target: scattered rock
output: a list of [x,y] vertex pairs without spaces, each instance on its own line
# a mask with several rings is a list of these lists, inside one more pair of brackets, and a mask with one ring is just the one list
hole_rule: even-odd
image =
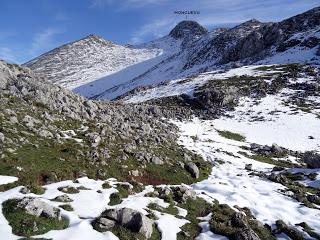
[[277,220],[276,223],[277,228],[274,232],[278,234],[283,232],[284,233],[292,239],[297,240],[303,240],[305,239],[302,233],[301,233],[296,229],[294,227],[290,227],[285,224],[282,220]]
[[245,166],[245,170],[252,171],[252,164],[246,164]]
[[239,231],[234,234],[233,233],[232,239],[237,240],[260,240],[259,236],[251,229],[249,228],[245,228],[240,230]]
[[286,169],[283,167],[278,166],[274,166],[272,170],[272,172],[278,171],[282,171]]
[[303,155],[303,156],[302,160],[306,163],[309,168],[320,168],[320,154],[317,154],[319,153],[308,151],[310,152],[305,152]]
[[38,198],[26,197],[25,197],[18,203],[17,207],[24,209],[30,214],[38,217],[40,216],[50,218],[56,218],[60,219],[60,209],[52,206],[49,204]]
[[164,164],[164,161],[159,158],[160,157],[155,156],[153,158],[152,156],[151,162],[157,165],[161,165]]
[[198,178],[199,178],[199,170],[196,164],[191,162],[189,164],[188,162],[185,166],[186,170],[193,176],[191,177]]
[[67,194],[63,194],[63,195],[58,196],[52,200],[55,200],[53,201],[66,202],[72,202],[73,201]]
[[312,194],[311,195],[307,195],[307,199],[312,203],[319,205],[320,205],[320,197],[316,195]]
[[104,211],[98,218],[94,220],[94,223],[98,224],[100,228],[101,226],[106,229],[110,229],[112,227],[116,224],[118,224],[134,232],[143,234],[146,238],[150,238],[152,234],[153,228],[153,221],[141,213],[135,210],[127,208],[123,208],[119,209],[109,209]]
[[4,134],[0,132],[0,143],[4,143],[5,139],[5,138]]

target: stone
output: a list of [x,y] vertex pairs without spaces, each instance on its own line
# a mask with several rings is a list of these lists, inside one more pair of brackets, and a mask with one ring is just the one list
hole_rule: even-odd
[[73,200],[66,194],[62,194],[64,195],[60,195],[53,199],[54,201],[65,202],[72,202]]
[[235,212],[232,217],[231,219],[232,225],[233,226],[243,228],[247,228],[248,226],[246,219],[246,217],[244,213],[239,211],[240,212]]
[[9,120],[11,124],[14,124],[18,123],[18,120],[16,116],[10,116]]
[[132,144],[127,144],[123,147],[125,148],[123,149],[125,153],[129,154],[133,154],[135,151],[136,147]]
[[151,162],[157,165],[161,165],[164,164],[164,161],[159,158],[160,157],[155,156],[151,158]]
[[293,227],[291,227],[287,226],[285,222],[281,220],[277,220],[276,222],[276,226],[277,228],[275,232],[278,233],[278,234],[283,232],[284,233],[291,239],[298,240],[303,240],[305,239],[302,233],[301,233],[296,229]]
[[22,187],[19,192],[23,194],[27,194],[31,192],[27,187]]
[[60,219],[60,209],[52,206],[49,204],[38,198],[26,197],[25,197],[18,203],[17,207],[21,208],[25,210],[30,214],[38,217],[40,216],[48,218],[56,218]]
[[116,222],[107,218],[104,218],[102,217],[97,219],[93,222],[93,226],[96,227],[98,227],[105,230],[108,230],[114,227],[116,223]]
[[139,172],[139,170],[131,170],[129,173],[129,175],[134,176],[136,177],[140,175]]
[[5,139],[5,138],[4,134],[0,132],[0,143],[4,143]]
[[274,143],[273,143],[271,147],[271,152],[275,154],[282,154],[284,151],[281,147]]
[[196,164],[191,162],[189,164],[188,162],[185,166],[186,170],[193,176],[191,177],[198,178],[199,178],[199,170]]
[[278,171],[282,171],[286,169],[284,167],[276,166],[274,168],[273,166],[272,172]]
[[89,138],[89,140],[91,143],[92,147],[97,147],[101,141],[101,138],[99,134],[95,132],[91,132],[93,133],[89,133],[85,135]]
[[237,240],[260,240],[259,236],[251,229],[249,228],[245,228],[240,230],[239,231],[234,234],[233,233],[232,239]]
[[245,164],[245,170],[252,171],[252,164]]
[[310,152],[305,152],[302,158],[302,160],[306,163],[309,168],[320,168],[320,154],[317,154],[319,153],[308,151]]
[[46,130],[41,130],[37,133],[42,137],[47,138],[53,138],[53,135],[50,131]]
[[104,211],[99,218],[106,218],[117,223],[118,224],[132,231],[133,232],[135,232],[143,234],[146,238],[150,238],[152,234],[153,228],[153,221],[147,217],[143,214],[135,210],[128,208],[123,208],[119,209],[109,209]]
[[288,180],[285,176],[281,174],[271,173],[268,177],[269,180],[274,182],[281,183],[287,183],[288,181]]
[[307,199],[312,203],[319,205],[320,205],[320,197],[316,195],[312,194],[311,195],[307,195]]

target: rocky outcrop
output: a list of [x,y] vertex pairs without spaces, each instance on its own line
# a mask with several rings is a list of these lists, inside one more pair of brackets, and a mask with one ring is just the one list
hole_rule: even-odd
[[126,208],[119,209],[109,209],[104,211],[99,217],[94,220],[93,225],[96,228],[106,231],[112,229],[115,225],[119,225],[124,227],[135,233],[139,233],[145,236],[147,239],[151,237],[153,229],[153,221],[141,213],[132,209]]
[[28,213],[35,216],[39,217],[54,218],[60,219],[60,209],[52,206],[49,204],[38,198],[24,197],[17,205],[17,207],[23,209]]
[[[277,52],[282,52],[292,47],[313,48],[319,45],[320,39],[312,34],[310,33],[319,31],[320,21],[320,8],[317,7],[306,12],[287,19],[277,23],[262,23],[256,20],[251,20],[233,28],[223,32],[202,46],[197,49],[189,55],[189,59],[184,68],[187,69],[192,67],[195,65],[207,62],[211,62],[214,64],[226,64],[239,61],[241,62],[250,63],[255,62],[264,58]],[[300,34],[305,33],[305,37],[302,41],[295,36],[296,32]],[[276,52],[272,52],[275,48]]]
[[303,154],[303,160],[307,165],[310,168],[320,168],[320,154],[319,154],[315,152],[307,152]]

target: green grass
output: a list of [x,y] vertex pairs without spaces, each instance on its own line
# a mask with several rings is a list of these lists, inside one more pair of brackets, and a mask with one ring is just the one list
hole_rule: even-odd
[[[64,229],[68,227],[68,221],[64,219],[59,220],[50,218],[41,217],[37,217],[27,213],[22,209],[16,207],[19,201],[18,199],[11,199],[6,201],[2,204],[3,206],[2,210],[5,217],[8,220],[9,224],[12,228],[13,233],[20,236],[24,236],[29,237],[35,235],[43,234],[51,230],[59,230]],[[37,229],[33,229],[36,223]]]
[[[217,202],[215,202],[212,207],[213,216],[210,222],[210,230],[217,234],[225,236],[229,238],[229,239],[233,239],[235,233],[242,229],[239,227],[235,227],[230,223],[232,218],[235,213],[235,211],[226,204],[220,204]],[[260,223],[255,220],[250,213],[246,213],[246,220],[248,224],[253,231],[259,236],[261,240],[274,240],[276,239],[270,231],[270,230],[265,227]]]
[[71,186],[66,186],[64,187],[59,187],[58,190],[65,193],[71,194],[75,194],[80,192],[79,189]]
[[61,207],[63,209],[67,211],[73,211],[74,210],[70,204],[62,204],[64,205],[59,205],[59,207]]
[[161,207],[155,203],[150,203],[147,207],[152,210],[154,210],[164,213],[170,214],[176,216],[177,216],[179,212],[177,208],[175,207],[173,203],[170,203],[168,207],[166,208]]
[[277,158],[271,154],[265,155],[267,154],[258,154],[250,155],[245,152],[241,151],[238,152],[238,153],[246,157],[260,162],[267,163],[277,166],[288,168],[297,167],[297,165],[291,163],[283,160],[278,160],[274,159]]
[[246,138],[240,134],[236,133],[235,133],[228,131],[217,130],[217,131],[219,134],[221,136],[225,138],[237,141],[244,142],[245,142]]
[[186,202],[182,204],[178,204],[178,206],[187,210],[188,212],[186,219],[190,221],[191,222],[186,224],[181,227],[182,231],[182,232],[178,233],[177,238],[178,240],[189,239],[193,239],[201,233],[201,229],[198,225],[200,221],[200,220],[196,219],[199,217],[203,217],[207,215],[211,212],[211,205],[201,198],[196,197],[198,198],[194,199],[188,198]]
[[142,234],[133,232],[126,228],[119,225],[115,225],[111,230],[112,233],[116,235],[119,239],[124,240],[145,240],[145,238]]
[[127,198],[130,194],[130,189],[129,185],[122,184],[118,184],[117,188],[118,192],[112,193],[110,196],[110,200],[109,205],[111,206],[120,204],[122,201],[122,199]]

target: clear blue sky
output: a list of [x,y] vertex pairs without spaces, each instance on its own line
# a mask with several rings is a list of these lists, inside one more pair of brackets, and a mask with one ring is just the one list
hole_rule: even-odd
[[320,5],[320,0],[0,0],[0,59],[5,59],[13,62],[22,63],[35,57],[53,48],[65,43],[76,40],[92,33],[102,36],[106,39],[120,44],[129,43],[137,43],[157,38],[166,34],[183,18],[172,13],[176,10],[198,10],[202,13],[193,19],[210,29],[220,26],[232,26],[238,23],[254,18],[263,21],[278,21]]

